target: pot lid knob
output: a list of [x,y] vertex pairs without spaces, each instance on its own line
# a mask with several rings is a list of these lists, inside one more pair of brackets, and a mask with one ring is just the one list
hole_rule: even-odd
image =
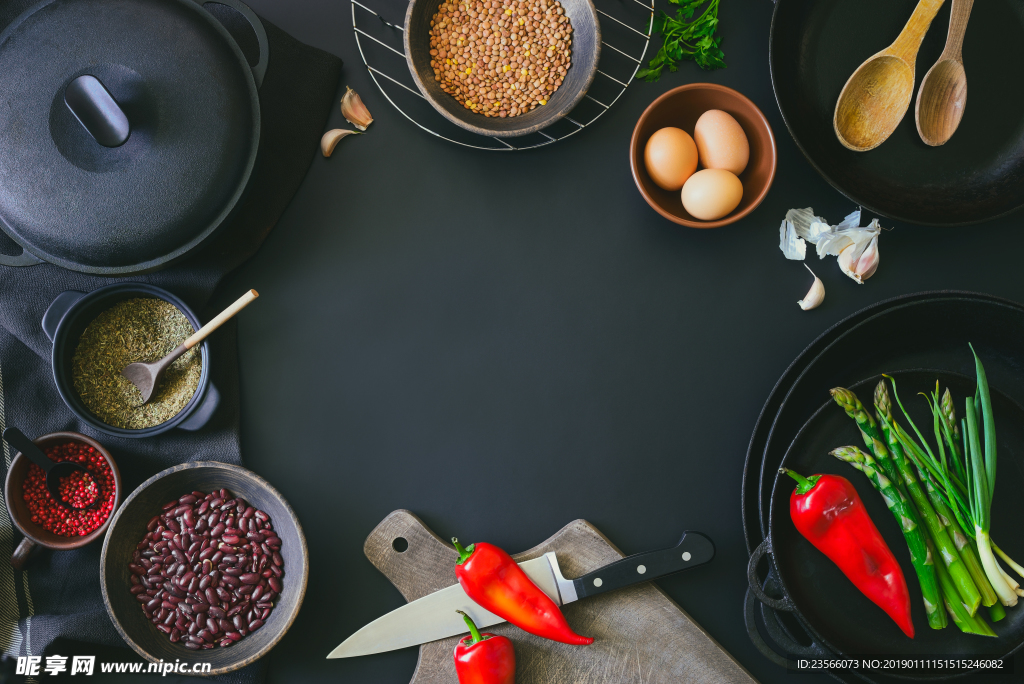
[[92,75],[82,75],[71,82],[65,90],[65,103],[80,123],[100,145],[111,148],[118,147],[128,140],[131,131],[129,121],[120,107],[101,82]]

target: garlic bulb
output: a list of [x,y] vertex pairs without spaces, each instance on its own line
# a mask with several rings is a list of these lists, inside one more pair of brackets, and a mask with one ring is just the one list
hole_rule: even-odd
[[814,282],[808,292],[802,300],[798,301],[798,304],[802,310],[810,310],[815,308],[823,302],[825,295],[825,290],[822,282],[805,263],[805,266],[814,278]]
[[346,86],[346,92],[341,102],[341,111],[345,119],[361,131],[365,131],[368,126],[374,121],[368,110],[356,92],[350,88]]
[[340,140],[349,135],[358,134],[357,131],[338,129],[334,129],[327,132],[322,136],[321,143],[321,150],[324,157],[330,157]]
[[861,215],[860,208],[849,214],[837,225],[831,226],[823,219],[814,215],[812,208],[800,209],[791,209],[780,227],[780,247],[787,259],[802,260],[806,257],[806,242],[816,245],[816,254],[822,259],[829,255],[836,256],[841,270],[852,279],[861,284],[876,271],[879,261],[878,240],[881,230],[878,219],[874,219],[865,227],[860,227]]

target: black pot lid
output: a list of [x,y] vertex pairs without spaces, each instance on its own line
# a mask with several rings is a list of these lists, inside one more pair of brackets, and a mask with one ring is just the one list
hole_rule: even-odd
[[74,270],[110,274],[151,270],[185,253],[217,229],[242,195],[253,165],[259,140],[259,108],[255,80],[240,50],[225,29],[192,0],[45,0],[20,16],[0,37],[0,227],[30,252],[43,259]]

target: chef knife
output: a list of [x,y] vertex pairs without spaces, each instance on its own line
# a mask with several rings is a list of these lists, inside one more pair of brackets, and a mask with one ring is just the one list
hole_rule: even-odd
[[[366,625],[348,638],[328,655],[329,659],[350,657],[385,652],[466,633],[465,621],[456,611],[462,610],[482,629],[505,621],[474,603],[458,583],[409,603]],[[714,557],[714,545],[708,537],[695,532],[685,532],[677,545],[668,549],[632,555],[609,564],[576,579],[569,580],[563,576],[555,553],[549,552],[540,557],[519,564],[533,582],[557,604],[562,605],[634,584],[651,580],[709,562]]]

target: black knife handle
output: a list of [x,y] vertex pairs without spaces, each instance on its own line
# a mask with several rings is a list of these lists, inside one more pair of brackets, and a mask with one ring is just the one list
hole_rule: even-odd
[[707,563],[714,557],[715,549],[713,542],[707,536],[694,532],[684,532],[679,544],[671,548],[657,551],[635,554],[612,563],[573,581],[578,597],[582,598],[596,595],[631,585],[656,579],[676,572]]

